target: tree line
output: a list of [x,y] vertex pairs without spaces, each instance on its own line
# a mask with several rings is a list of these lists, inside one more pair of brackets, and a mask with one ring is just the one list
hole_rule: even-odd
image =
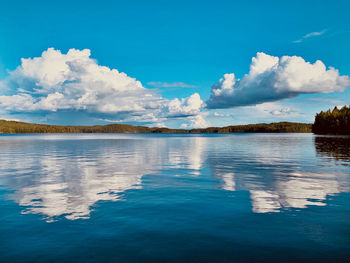
[[283,122],[266,124],[266,123],[257,124],[239,125],[223,127],[212,127],[201,129],[174,129],[154,127],[135,126],[124,124],[97,125],[95,126],[65,126],[57,125],[35,124],[13,121],[0,120],[0,133],[79,133],[304,133],[311,132],[311,124],[303,123]]
[[314,123],[312,127],[312,131],[316,134],[350,134],[350,107],[345,106],[340,109],[336,107],[332,110],[322,111],[316,114]]

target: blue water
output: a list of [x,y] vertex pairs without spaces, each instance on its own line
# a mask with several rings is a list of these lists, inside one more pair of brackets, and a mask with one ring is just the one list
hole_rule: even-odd
[[127,134],[93,134],[79,135],[0,135],[0,262],[251,262],[349,262],[350,254],[350,137],[317,137],[310,134],[233,134],[211,135]]

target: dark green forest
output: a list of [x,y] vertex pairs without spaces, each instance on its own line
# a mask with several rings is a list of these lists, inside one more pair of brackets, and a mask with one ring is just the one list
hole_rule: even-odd
[[312,127],[312,131],[316,134],[350,134],[350,107],[345,106],[340,109],[336,107],[332,110],[322,111],[315,116],[315,121]]
[[287,122],[280,122],[276,123],[265,124],[267,123],[256,124],[240,125],[228,126],[219,128],[211,127],[204,129],[192,129],[191,132],[208,133],[307,133],[311,132],[312,124],[301,123]]
[[57,125],[35,124],[13,121],[0,120],[0,133],[8,133],[12,134],[17,133],[304,133],[311,132],[311,124],[300,123],[284,122],[265,124],[267,123],[257,124],[241,125],[222,127],[211,127],[203,129],[190,129],[192,130],[161,128],[155,127],[151,128],[142,126],[135,126],[123,124],[98,125],[94,126],[63,126]]
[[267,123],[240,125],[235,125],[223,127],[210,127],[202,129],[174,129],[154,127],[135,126],[124,124],[97,125],[93,126],[65,126],[57,125],[35,124],[13,121],[0,120],[0,133],[79,133],[307,133],[312,132],[316,134],[346,134],[350,135],[350,107],[345,106],[340,109],[336,107],[332,110],[322,111],[316,114],[314,124],[289,122]]

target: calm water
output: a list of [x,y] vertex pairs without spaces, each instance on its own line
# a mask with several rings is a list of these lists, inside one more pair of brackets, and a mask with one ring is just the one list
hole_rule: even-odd
[[206,262],[245,262],[254,260],[261,262],[344,262],[350,259],[350,137],[316,137],[310,134],[160,135],[139,135],[117,134],[108,135],[1,135],[0,141],[0,262]]

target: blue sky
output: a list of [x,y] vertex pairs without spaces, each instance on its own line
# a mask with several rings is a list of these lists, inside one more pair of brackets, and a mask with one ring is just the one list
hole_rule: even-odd
[[[211,107],[206,106],[214,85],[227,73],[234,73],[236,81],[249,73],[252,58],[257,57],[257,51],[274,57],[297,56],[310,63],[320,60],[327,67],[331,66],[339,71],[339,77],[350,75],[350,23],[348,17],[350,1],[221,1],[5,1],[1,3],[0,16],[0,80],[0,94],[4,100],[0,105],[0,118],[21,120],[33,122],[68,124],[86,124],[115,122],[148,125],[164,125],[172,127],[219,126],[235,124],[279,121],[283,120],[311,122],[316,111],[337,105],[349,105],[350,93],[347,89],[347,81],[343,79],[342,86],[321,88],[320,92],[308,82],[303,82],[297,87],[292,87],[281,95],[274,95],[274,91],[265,86],[267,93],[272,92],[272,99],[260,98],[254,91],[261,88],[258,84],[246,87],[241,84],[233,87],[249,91],[240,93],[242,97],[250,96],[248,105],[238,106],[233,102],[242,99],[229,93],[215,97]],[[123,107],[128,103],[139,106],[122,112],[114,109],[121,107],[115,94],[110,94],[108,102],[96,99],[100,105],[85,104],[79,108],[63,102],[62,96],[66,97],[73,85],[65,86],[66,93],[60,91],[60,86],[56,84],[49,89],[56,95],[55,87],[62,97],[56,96],[55,106],[11,107],[6,103],[11,99],[12,106],[17,103],[14,96],[26,94],[33,88],[26,87],[18,89],[18,85],[27,85],[13,78],[28,78],[29,74],[20,76],[16,69],[21,63],[21,58],[41,57],[48,47],[65,54],[72,48],[79,50],[90,49],[90,58],[95,59],[98,65],[118,70],[137,80],[153,99],[147,102],[130,99],[130,95],[121,95]],[[31,95],[33,105],[39,101],[39,96]],[[196,92],[203,103],[198,103],[198,96],[188,100]],[[102,104],[112,104],[108,109],[101,109]],[[82,81],[79,85],[79,93],[86,82]],[[225,100],[225,108],[216,107]],[[29,97],[21,97],[20,104],[27,103],[23,100]],[[339,79],[333,79],[328,83],[336,83]],[[119,91],[115,87],[107,92]],[[53,58],[46,63],[56,62]],[[39,79],[43,76],[34,75]],[[325,79],[320,77],[320,83]]]

